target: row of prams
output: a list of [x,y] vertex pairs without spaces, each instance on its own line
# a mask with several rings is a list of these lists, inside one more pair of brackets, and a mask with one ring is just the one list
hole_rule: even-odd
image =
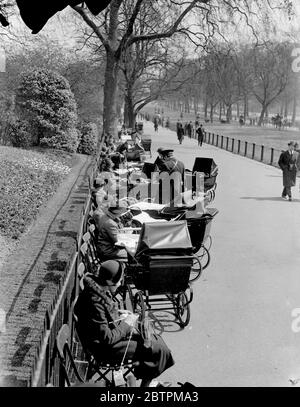
[[[177,321],[182,328],[188,325],[190,318],[190,305],[193,299],[193,283],[199,279],[203,270],[209,266],[211,258],[210,250],[212,244],[211,229],[212,221],[218,212],[215,208],[206,207],[205,213],[197,217],[189,217],[189,212],[195,209],[190,207],[164,207],[162,210],[157,210],[155,216],[158,222],[144,223],[133,228],[133,233],[139,233],[138,245],[134,255],[128,252],[128,259],[125,263],[124,283],[120,290],[122,295],[123,305],[129,307],[143,319],[150,311],[153,317],[156,311],[167,311],[174,315]],[[196,157],[197,171],[205,173],[205,193],[210,197],[210,201],[214,200],[216,187],[217,167],[213,160]],[[134,218],[136,209],[134,205],[128,208]],[[201,169],[201,161],[206,167]]]

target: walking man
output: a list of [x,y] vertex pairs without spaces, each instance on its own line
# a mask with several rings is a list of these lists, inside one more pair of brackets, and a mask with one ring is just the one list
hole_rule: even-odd
[[298,154],[295,150],[295,144],[292,140],[288,144],[288,150],[282,153],[281,154],[279,159],[278,164],[281,169],[283,173],[283,184],[284,188],[282,194],[282,198],[286,200],[292,201],[291,187],[295,186],[296,182],[297,168]]
[[198,146],[202,146],[203,141],[204,137],[204,131],[203,126],[201,123],[200,125],[197,129],[196,131],[197,135],[198,142]]

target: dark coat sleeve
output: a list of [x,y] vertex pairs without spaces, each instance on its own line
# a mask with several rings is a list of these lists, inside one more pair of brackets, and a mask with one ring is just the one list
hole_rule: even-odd
[[281,153],[278,163],[279,166],[282,170],[287,169],[288,165],[286,161],[286,153],[284,152],[282,153]]
[[109,313],[104,305],[99,302],[94,303],[93,315],[91,319],[91,322],[93,326],[93,330],[103,345],[113,345],[118,342],[125,339],[129,336],[131,329],[129,325],[122,321],[118,323],[109,323],[113,321],[112,320]]

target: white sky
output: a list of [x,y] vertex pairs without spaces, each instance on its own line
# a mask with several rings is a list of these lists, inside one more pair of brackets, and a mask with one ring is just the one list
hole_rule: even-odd
[[[76,37],[76,29],[72,23],[73,13],[69,7],[49,20],[45,27],[42,30],[40,34],[32,35],[30,30],[23,22],[20,17],[16,18],[10,19],[11,25],[10,29],[14,32],[21,33],[20,37],[21,39],[22,33],[26,33],[29,39],[39,38],[39,35],[47,36],[60,42],[61,44],[75,49]],[[278,38],[283,38],[288,32],[290,40],[300,44],[300,0],[293,0],[295,15],[290,22],[282,13],[277,13],[275,17],[277,21],[277,32],[269,34]],[[235,38],[241,40],[249,38],[249,33],[245,23],[241,24],[238,24],[238,27],[231,27],[227,25],[226,30],[229,34],[229,37]],[[0,70],[3,69],[3,57],[0,52]],[[191,17],[191,25],[196,21]],[[1,51],[1,42],[0,44],[0,49]]]

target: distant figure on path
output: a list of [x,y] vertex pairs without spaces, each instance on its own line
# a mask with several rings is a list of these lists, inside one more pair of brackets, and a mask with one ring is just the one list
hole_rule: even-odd
[[291,187],[295,186],[296,182],[297,169],[297,165],[299,153],[295,152],[295,144],[292,140],[288,144],[289,149],[281,154],[278,163],[279,166],[283,172],[283,184],[284,188],[282,194],[282,198],[286,200],[292,201]]
[[179,145],[180,143],[181,145],[184,138],[184,131],[183,127],[181,123],[179,123],[177,129],[177,137],[179,141]]
[[154,128],[155,132],[158,132],[158,119],[156,116],[154,119]]
[[198,142],[198,146],[202,146],[203,141],[204,137],[204,131],[203,126],[201,123],[200,125],[197,129],[196,131],[197,135]]
[[187,134],[190,139],[192,137],[193,127],[191,120],[187,125]]

